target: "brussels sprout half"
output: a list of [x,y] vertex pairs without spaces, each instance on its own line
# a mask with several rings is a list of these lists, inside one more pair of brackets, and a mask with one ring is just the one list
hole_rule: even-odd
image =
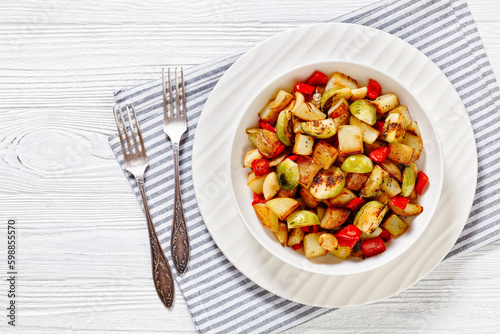
[[410,167],[405,167],[404,172],[403,170],[402,189],[401,195],[405,197],[409,197],[415,185],[415,175],[414,170]]
[[301,123],[301,130],[306,134],[313,137],[323,139],[331,137],[336,134],[336,129],[335,122],[330,118],[326,118],[328,119],[313,121],[308,121]]
[[287,220],[288,229],[290,229],[307,226],[317,225],[321,224],[318,216],[314,213],[310,211],[306,210],[300,210],[298,211],[293,212],[287,217],[286,221]]
[[341,169],[333,165],[330,169],[321,171],[314,177],[313,181],[309,190],[313,196],[319,199],[325,199],[337,196],[341,192],[344,187],[345,183],[345,176]]
[[355,154],[357,155],[352,155],[346,158],[341,167],[343,171],[351,173],[368,173],[373,171],[373,165],[372,160],[365,155],[361,154]]
[[360,120],[370,125],[374,125],[377,120],[377,116],[376,109],[368,100],[360,99],[362,100],[357,100],[352,103],[349,108],[351,114]]
[[370,234],[379,226],[388,210],[387,206],[377,201],[370,201],[360,208],[359,212],[355,216],[353,224],[365,233]]
[[287,146],[292,146],[294,137],[293,126],[294,121],[292,112],[289,110],[283,110],[279,115],[277,120],[276,127],[276,136],[280,142]]
[[299,169],[297,163],[289,159],[285,159],[285,160],[278,164],[276,168],[276,178],[279,185],[282,189],[289,191],[294,190],[298,186],[300,178]]

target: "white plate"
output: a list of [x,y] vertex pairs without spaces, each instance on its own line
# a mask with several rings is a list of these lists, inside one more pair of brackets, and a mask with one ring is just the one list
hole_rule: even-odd
[[[399,256],[415,242],[426,229],[434,213],[441,194],[444,167],[440,142],[437,129],[430,118],[430,110],[426,110],[412,94],[403,85],[393,78],[371,67],[351,61],[342,61],[317,62],[293,68],[273,80],[254,96],[237,122],[232,140],[232,147],[231,158],[227,167],[231,176],[231,183],[230,190],[241,219],[256,240],[271,253],[290,265],[315,273],[339,276],[364,272],[381,266]],[[281,89],[291,92],[296,82],[304,81],[316,70],[328,73],[338,70],[356,79],[360,87],[366,86],[370,78],[378,81],[383,88],[383,92],[391,92],[397,95],[401,103],[407,105],[411,113],[412,119],[418,122],[422,138],[430,148],[432,154],[429,159],[426,147],[417,162],[418,169],[424,171],[432,181],[417,202],[424,207],[424,211],[418,216],[404,219],[412,226],[400,237],[393,239],[387,246],[387,250],[378,256],[363,260],[355,258],[344,261],[331,254],[304,261],[304,250],[296,251],[289,247],[282,247],[272,232],[264,228],[258,219],[253,208],[250,204],[253,199],[253,192],[247,185],[248,168],[242,168],[242,162],[246,153],[253,148],[246,133],[247,128],[258,126],[258,113],[269,100]]]
[[[202,215],[209,231],[220,249],[236,268],[260,286],[282,297],[304,304],[327,307],[338,307],[371,303],[390,296],[414,284],[435,267],[446,255],[456,241],[467,219],[474,197],[477,175],[477,154],[471,125],[459,96],[444,75],[427,57],[405,42],[379,30],[357,25],[333,23],[306,26],[282,33],[260,44],[241,57],[225,74],[214,89],[202,113],[195,137],[193,152],[193,177],[196,194]],[[231,138],[240,115],[235,116],[263,86],[279,74],[299,65],[327,60],[350,60],[368,65],[395,78],[417,97],[426,110],[432,110],[431,115],[440,135],[443,150],[445,169],[442,195],[431,223],[414,245],[401,255],[385,265],[367,272],[342,276],[331,276],[313,273],[293,267],[273,256],[256,241],[244,226],[231,199],[227,166],[231,147]],[[432,159],[432,143],[424,143],[427,154]]]

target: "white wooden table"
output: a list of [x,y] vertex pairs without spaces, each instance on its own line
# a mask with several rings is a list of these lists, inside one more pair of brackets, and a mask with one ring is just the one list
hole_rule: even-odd
[[[189,66],[246,50],[265,39],[295,26],[298,19],[313,23],[326,20],[372,2],[368,0],[327,0],[311,2],[307,0],[253,1],[220,0],[216,1],[108,1],[88,0],[79,2],[52,0],[43,2],[29,1],[0,1],[0,244],[0,310],[0,333],[13,329],[6,324],[7,291],[6,228],[8,219],[16,220],[18,242],[17,265],[18,276],[16,301],[17,309],[16,330],[26,333],[61,333],[79,331],[87,333],[130,332],[192,333],[196,330],[178,289],[174,309],[168,312],[157,298],[150,274],[150,253],[144,216],[107,143],[107,137],[116,130],[112,115],[113,91],[159,77],[162,66]],[[400,294],[375,304],[338,310],[295,328],[287,333],[366,333],[500,332],[500,241],[478,251],[440,265],[420,282]],[[500,72],[500,4],[497,0],[469,0],[470,6],[497,77]]]

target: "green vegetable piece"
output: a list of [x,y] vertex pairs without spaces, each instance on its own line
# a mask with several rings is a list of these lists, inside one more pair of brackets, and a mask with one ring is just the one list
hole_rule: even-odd
[[379,226],[388,210],[387,206],[377,201],[371,201],[362,206],[354,218],[353,224],[365,233],[370,234]]
[[405,167],[405,168],[403,172],[402,187],[401,195],[405,197],[409,197],[415,185],[416,180],[414,170],[410,167]]
[[285,160],[279,163],[276,168],[276,178],[279,185],[282,189],[289,191],[294,190],[298,186],[300,178],[299,169],[297,163],[289,159],[285,159]]
[[312,195],[316,198],[321,199],[325,199],[337,196],[341,192],[345,185],[345,176],[343,171],[339,168],[335,166],[331,166],[328,170],[322,170],[318,173],[317,173],[312,182],[311,186],[309,190]]
[[336,102],[342,98],[349,99],[352,95],[351,90],[348,88],[339,88],[335,87],[330,89],[329,89],[323,93],[320,103],[321,107],[321,110],[325,112],[329,110]]
[[328,119],[313,121],[309,121],[301,123],[301,128],[304,133],[310,136],[317,138],[323,139],[331,137],[336,134],[336,129],[335,122],[330,118],[326,118]]
[[300,210],[292,213],[287,217],[287,225],[289,230],[295,228],[302,227],[306,226],[319,225],[320,223],[319,217],[314,213],[310,211],[306,210]]
[[373,165],[372,160],[365,155],[361,154],[355,154],[357,155],[352,155],[346,158],[341,167],[343,171],[351,173],[368,173],[373,171]]
[[368,101],[363,99],[361,100],[357,100],[352,103],[349,107],[351,114],[360,120],[370,125],[374,125],[377,120],[377,115],[375,106]]
[[285,110],[279,113],[276,125],[276,136],[280,142],[287,146],[292,146],[293,144],[294,133],[293,130],[293,113],[289,110]]

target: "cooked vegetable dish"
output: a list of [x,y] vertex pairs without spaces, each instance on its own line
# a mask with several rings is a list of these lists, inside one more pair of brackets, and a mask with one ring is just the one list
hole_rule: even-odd
[[292,93],[280,90],[272,101],[268,102],[259,113],[259,126],[247,129],[248,138],[254,148],[245,154],[243,166],[251,169],[248,175],[247,184],[254,193],[253,207],[258,218],[264,227],[272,231],[283,247],[290,247],[297,251],[302,249],[307,258],[323,256],[329,252],[341,259],[370,257],[384,252],[391,238],[401,236],[410,227],[404,218],[419,215],[424,209],[417,202],[418,196],[422,194],[428,183],[428,178],[415,164],[423,151],[423,143],[417,122],[413,120],[407,106],[401,103],[395,93],[385,92],[377,81],[370,79],[365,87],[359,87],[356,80],[340,72],[328,76],[317,70],[304,82],[297,83]]

